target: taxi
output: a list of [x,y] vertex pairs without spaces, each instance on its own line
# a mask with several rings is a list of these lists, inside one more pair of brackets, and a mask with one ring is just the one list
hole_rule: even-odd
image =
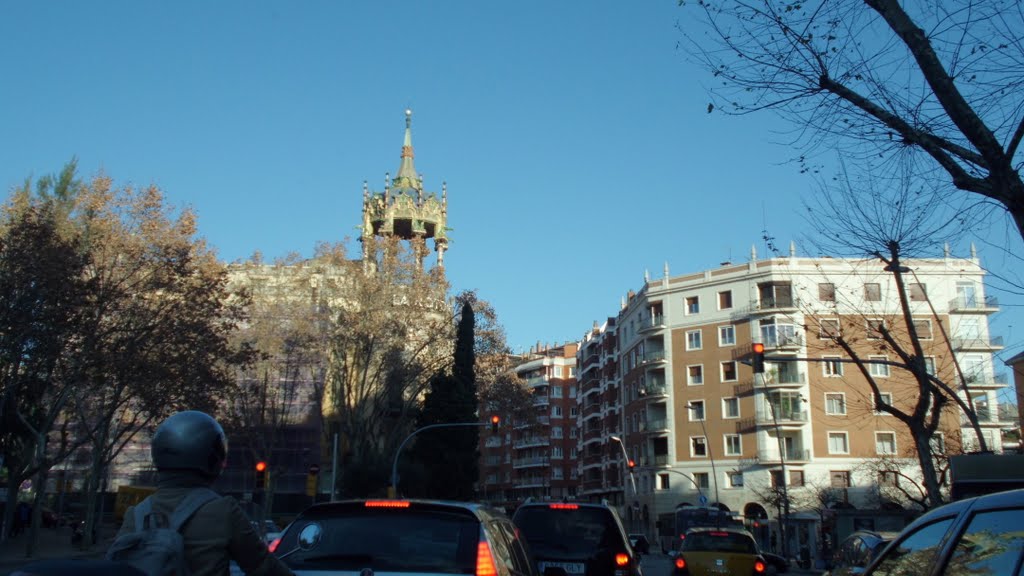
[[767,566],[765,560],[759,553],[753,537],[745,530],[733,528],[699,527],[690,529],[683,534],[679,550],[674,560],[674,576],[713,576],[726,575],[759,576],[765,574]]

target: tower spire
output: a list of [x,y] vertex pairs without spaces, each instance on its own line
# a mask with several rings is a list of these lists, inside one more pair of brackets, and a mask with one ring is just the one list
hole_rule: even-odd
[[411,189],[420,190],[421,188],[419,176],[416,171],[414,165],[414,152],[412,144],[411,127],[411,123],[412,109],[405,109],[406,121],[406,125],[402,149],[400,166],[397,174],[393,182],[394,189]]

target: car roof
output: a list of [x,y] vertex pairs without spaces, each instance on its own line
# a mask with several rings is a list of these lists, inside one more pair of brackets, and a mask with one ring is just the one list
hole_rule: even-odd
[[753,537],[748,530],[731,527],[692,527],[685,532],[688,534],[694,533],[717,532],[724,532],[738,534]]
[[577,506],[581,508],[589,508],[612,509],[610,505],[604,503],[567,501],[557,500],[559,501],[537,501],[525,502],[519,506],[519,508],[530,507],[549,507],[552,505],[558,505]]
[[399,504],[406,503],[420,510],[427,510],[431,509],[440,510],[461,510],[469,513],[478,518],[504,516],[500,510],[480,503],[457,501],[422,499],[370,499],[352,499],[319,503],[313,505],[307,508],[302,512],[302,516],[318,516],[327,515],[342,510],[356,508],[367,508],[367,502],[375,503],[380,509],[397,508]]

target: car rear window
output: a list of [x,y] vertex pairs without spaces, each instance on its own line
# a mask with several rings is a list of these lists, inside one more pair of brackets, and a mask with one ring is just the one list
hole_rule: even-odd
[[298,534],[310,523],[318,523],[322,531],[321,539],[312,550],[298,551],[283,560],[293,569],[326,570],[360,570],[367,567],[377,572],[426,572],[460,574],[475,574],[480,522],[472,514],[411,507],[406,509],[347,507],[300,518],[289,528],[276,552],[280,554],[296,548]]
[[515,515],[515,523],[529,544],[532,551],[537,554],[552,553],[568,553],[572,555],[587,555],[603,549],[621,549],[625,545],[614,518],[608,510],[594,507],[556,508],[541,506],[520,508]]
[[757,554],[757,550],[753,539],[748,535],[731,532],[724,532],[711,531],[707,532],[697,532],[686,535],[681,547],[681,551],[700,551],[733,552],[751,554]]

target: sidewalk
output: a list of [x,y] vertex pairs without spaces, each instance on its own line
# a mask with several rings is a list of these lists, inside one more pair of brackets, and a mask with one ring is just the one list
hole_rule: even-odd
[[54,529],[40,528],[33,556],[29,558],[25,556],[29,533],[25,532],[14,538],[0,543],[0,576],[5,576],[22,566],[41,559],[64,558],[94,559],[103,557],[118,528],[111,524],[100,526],[100,540],[86,551],[71,543],[71,528],[66,526]]

